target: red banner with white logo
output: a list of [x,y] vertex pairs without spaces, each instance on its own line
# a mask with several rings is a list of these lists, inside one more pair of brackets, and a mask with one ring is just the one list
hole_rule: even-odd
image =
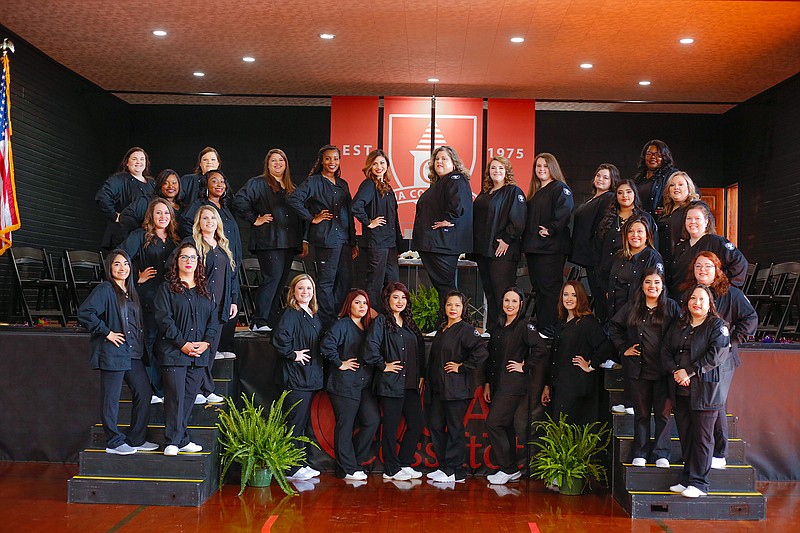
[[473,192],[477,194],[480,189],[481,159],[483,123],[483,99],[436,98],[435,123],[431,121],[431,98],[386,97],[384,101],[384,146],[390,161],[396,181],[393,185],[398,200],[400,223],[404,233],[413,227],[416,202],[419,197],[430,185],[427,175],[432,141],[434,147],[448,145],[453,147],[471,174],[478,174],[471,180]]
[[535,100],[507,99],[488,99],[487,128],[487,144],[486,148],[487,160],[496,156],[501,156],[507,158],[512,166],[516,183],[523,191],[527,193],[533,170],[535,153],[534,149],[535,133]]

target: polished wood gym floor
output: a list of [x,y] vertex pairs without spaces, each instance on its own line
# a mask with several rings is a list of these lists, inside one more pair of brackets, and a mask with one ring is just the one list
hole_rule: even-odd
[[525,480],[494,490],[488,488],[484,477],[471,478],[451,490],[441,490],[423,482],[410,488],[408,484],[385,482],[376,474],[371,475],[366,485],[355,487],[324,473],[318,483],[301,486],[307,490],[295,497],[287,497],[274,485],[266,489],[248,488],[241,498],[237,497],[238,485],[227,484],[200,508],[158,507],[122,505],[67,504],[67,479],[77,473],[77,465],[0,462],[0,532],[134,532],[138,533],[183,532],[219,533],[224,532],[400,532],[405,533],[452,532],[559,532],[714,532],[800,532],[800,483],[760,482],[757,489],[768,496],[767,520],[760,522],[726,522],[631,520],[606,492],[575,497],[563,496],[548,491],[538,482]]

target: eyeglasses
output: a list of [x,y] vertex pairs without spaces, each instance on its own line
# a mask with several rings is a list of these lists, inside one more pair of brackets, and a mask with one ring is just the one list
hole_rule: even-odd
[[198,260],[198,256],[196,255],[181,255],[180,254],[179,259],[185,261],[190,261],[194,262]]
[[657,151],[658,152],[648,152],[650,151],[646,152],[645,157],[649,157],[654,156],[658,158],[662,158],[662,153]]
[[716,266],[712,265],[704,265],[698,264],[693,267],[697,271],[707,271],[714,270]]

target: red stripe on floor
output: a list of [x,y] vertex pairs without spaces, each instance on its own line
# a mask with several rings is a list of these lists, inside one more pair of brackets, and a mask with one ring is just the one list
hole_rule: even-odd
[[[271,515],[269,519],[266,521],[261,530],[262,533],[269,533],[273,524],[274,524],[278,517],[278,515]],[[538,529],[537,532],[538,533]]]
[[536,523],[531,522],[529,523],[528,523],[531,533],[540,533],[540,531]]

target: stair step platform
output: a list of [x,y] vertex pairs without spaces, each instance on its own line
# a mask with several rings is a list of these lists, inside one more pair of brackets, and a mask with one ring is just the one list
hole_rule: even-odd
[[[618,436],[633,436],[634,415],[612,413],[612,427],[613,435]],[[729,438],[738,437],[737,428],[737,417],[728,412],[727,418]],[[671,414],[669,423],[672,437],[677,437],[678,435],[674,419],[674,414]],[[651,435],[654,430],[654,419],[650,418]]]
[[[746,464],[746,442],[738,438],[729,438],[726,459],[728,464],[735,465]],[[616,436],[614,444],[615,448],[614,453],[615,458],[621,459],[625,463],[632,462],[631,449],[633,445],[633,437],[629,436]],[[682,462],[682,453],[679,439],[672,436],[670,444],[670,460],[674,463],[678,463]],[[651,444],[654,439],[650,439]]]
[[[666,490],[671,486],[679,483],[683,468],[682,464],[672,463],[669,469],[665,468],[658,468],[653,464],[643,467],[635,467],[628,463],[617,463],[615,467],[617,471],[614,477],[614,489],[631,491]],[[751,465],[730,465],[724,469],[711,469],[709,482],[713,491],[728,491],[751,492],[755,490],[756,484],[756,471]]]
[[623,372],[621,368],[617,369],[604,369],[604,388],[607,390],[615,389],[622,390],[624,389],[624,376]]
[[[195,426],[191,425],[187,427],[192,441],[202,446],[204,451],[215,451],[218,447],[218,431],[215,425],[201,426]],[[162,452],[165,445],[165,439],[164,435],[165,427],[163,424],[150,424],[147,428],[146,439],[159,445]],[[106,438],[103,429],[102,424],[95,424],[91,429],[90,447],[105,449],[106,443]],[[120,431],[125,433],[130,426],[126,424],[119,424]]]
[[140,505],[175,506],[199,506],[219,488],[219,479],[217,475],[209,478],[175,479],[160,477],[136,477],[90,476],[78,475],[68,480],[68,502],[73,503],[133,504]]
[[[217,409],[227,410],[227,403],[222,402],[212,404],[194,405],[190,414],[188,424],[190,426],[215,426],[218,419],[218,414]],[[157,425],[163,425],[165,421],[164,404],[150,404],[150,424]],[[132,405],[130,400],[120,399],[118,418],[120,424],[128,424],[130,420]]]
[[163,450],[155,451],[138,451],[134,454],[124,456],[105,453],[105,448],[90,448],[79,453],[79,475],[84,476],[152,478],[150,477],[180,479],[206,479],[219,476],[219,462],[218,453],[210,451],[191,453],[180,452],[177,456],[163,456]]
[[632,518],[663,519],[737,521],[766,519],[766,497],[758,492],[709,492],[707,496],[694,499],[686,498],[679,494],[664,492],[634,491],[636,492],[625,493],[625,497],[616,499]]

